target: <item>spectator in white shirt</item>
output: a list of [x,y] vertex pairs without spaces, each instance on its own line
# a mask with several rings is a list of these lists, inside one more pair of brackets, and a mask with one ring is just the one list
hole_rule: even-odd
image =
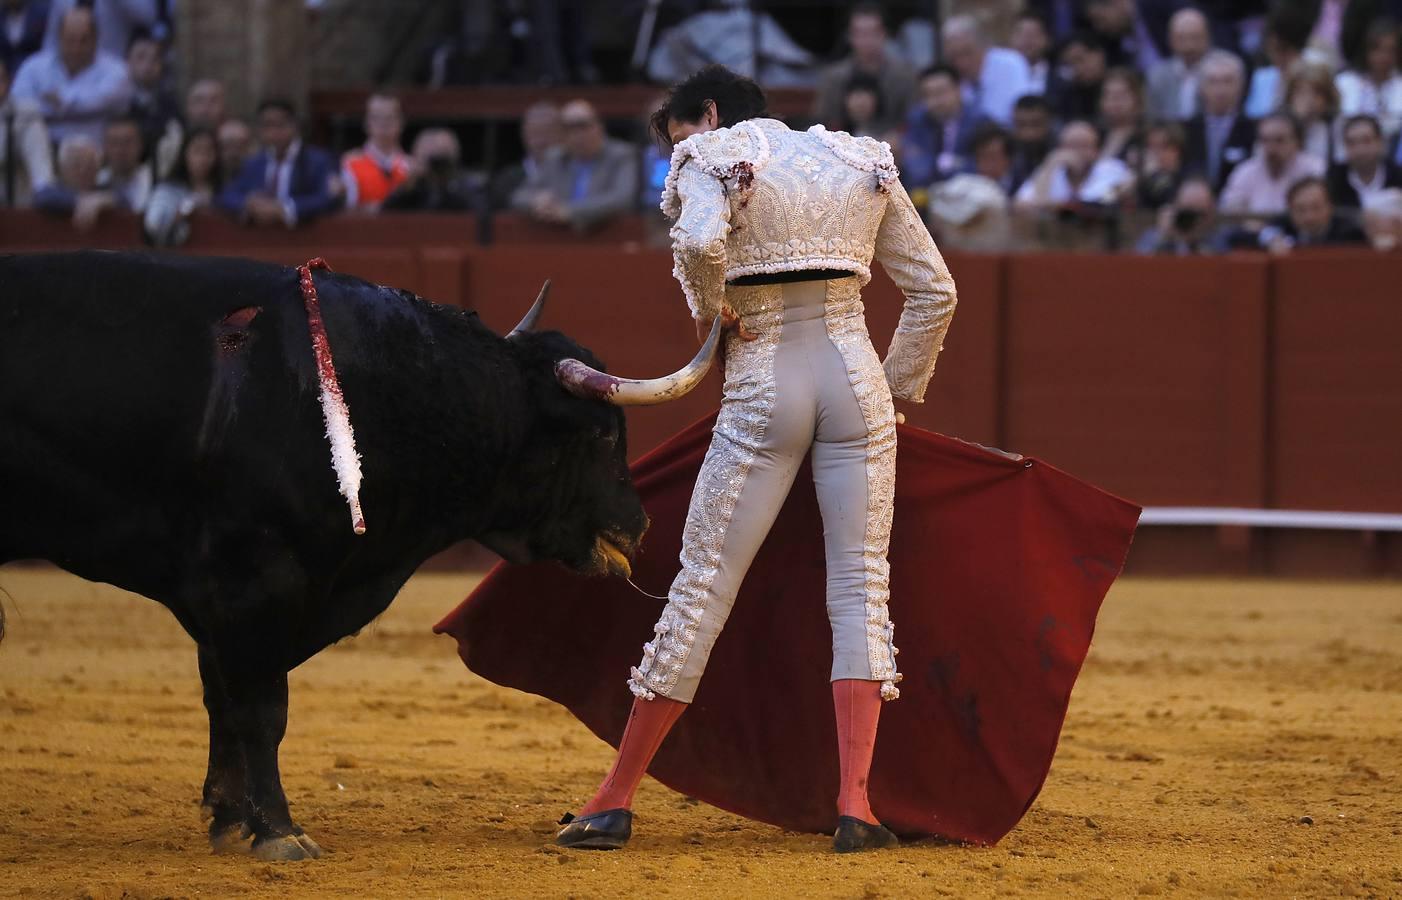
[[1134,185],[1134,174],[1121,160],[1100,156],[1101,137],[1095,126],[1088,122],[1077,120],[1063,125],[1057,148],[1019,189],[1015,198],[1016,207],[1025,211],[1036,211],[1080,204],[1112,204]]
[[1309,176],[1323,176],[1325,169],[1325,161],[1302,151],[1302,133],[1298,122],[1286,114],[1274,114],[1261,120],[1257,132],[1258,143],[1256,154],[1234,169],[1223,190],[1220,207],[1225,214],[1278,216],[1286,211],[1288,190],[1298,181]]
[[1051,36],[1045,20],[1035,12],[1025,11],[1015,19],[1009,39],[1009,46],[1022,55],[1028,64],[1029,78],[1026,88],[1027,93],[1044,94],[1048,91],[1049,81],[1053,76],[1051,61]]
[[154,33],[158,26],[160,0],[52,0],[45,44],[51,50],[60,39],[59,34],[63,17],[72,10],[79,8],[90,8],[96,17],[100,51],[118,58],[124,56],[133,33],[139,29]]
[[1337,76],[1336,82],[1340,97],[1340,113],[1345,116],[1368,114],[1378,119],[1386,136],[1390,139],[1397,135],[1402,124],[1402,76],[1398,70],[1397,24],[1389,19],[1379,19],[1371,24],[1366,33],[1364,54],[1357,68],[1344,71]]
[[1156,64],[1148,73],[1148,111],[1150,119],[1185,121],[1198,113],[1199,65],[1212,46],[1208,20],[1201,11],[1193,8],[1185,8],[1175,13],[1169,21],[1169,41],[1172,55]]
[[31,192],[43,187],[53,181],[53,169],[48,132],[36,106],[11,98],[9,74],[3,61],[0,61],[0,205],[12,207],[26,205]]
[[80,232],[92,230],[103,211],[117,207],[116,198],[112,193],[98,189],[97,180],[101,164],[101,151],[97,144],[83,133],[69,135],[61,142],[58,152],[58,180],[35,192],[34,201],[35,208],[51,214],[70,217],[75,228]]
[[105,119],[126,113],[131,100],[132,88],[125,65],[121,59],[98,51],[96,26],[92,10],[86,7],[78,7],[69,11],[63,18],[57,47],[31,56],[16,74],[13,91],[17,98],[36,103],[44,116],[52,137],[59,142],[73,134],[83,134],[98,143]]
[[1030,92],[1030,72],[1027,60],[1015,50],[990,45],[976,19],[966,14],[949,18],[942,31],[945,60],[959,73],[966,107],[1005,126],[1011,124],[1013,107],[1018,98]]

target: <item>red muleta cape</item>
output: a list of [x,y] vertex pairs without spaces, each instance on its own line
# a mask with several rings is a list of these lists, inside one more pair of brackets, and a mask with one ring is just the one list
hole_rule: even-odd
[[[895,832],[991,845],[1012,829],[1035,799],[1049,770],[1075,679],[1087,653],[1100,603],[1123,565],[1140,509],[1045,464],[901,425],[891,548],[891,615],[896,627],[901,697],[883,708],[869,790],[873,810]],[[796,831],[831,832],[835,827],[839,767],[830,687],[831,635],[825,614],[822,524],[807,463],[742,587],[692,705],[662,746],[648,772],[667,786],[735,813]],[[434,628],[457,638],[462,661],[485,679],[560,702],[599,737],[617,747],[633,699],[625,685],[663,606],[616,578],[586,578],[552,564],[498,565],[471,595]],[[714,419],[692,425],[633,465],[633,477],[653,524],[634,563],[634,581],[653,594],[665,594],[677,570],[683,522]]]

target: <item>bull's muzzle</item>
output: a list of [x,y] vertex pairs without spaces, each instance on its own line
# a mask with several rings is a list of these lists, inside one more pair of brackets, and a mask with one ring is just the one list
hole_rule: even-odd
[[626,579],[631,577],[631,566],[628,556],[620,546],[607,538],[601,536],[596,538],[595,547],[595,554],[601,568],[609,573],[618,575]]

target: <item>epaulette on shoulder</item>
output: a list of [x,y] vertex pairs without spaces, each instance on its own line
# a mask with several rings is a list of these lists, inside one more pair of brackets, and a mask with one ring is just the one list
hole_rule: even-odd
[[809,128],[808,133],[816,137],[836,156],[845,163],[859,170],[871,172],[877,176],[879,190],[885,190],[886,183],[900,176],[889,144],[867,136],[857,137],[842,131],[830,131],[820,124]]
[[661,203],[662,212],[674,219],[680,214],[680,199],[677,194],[676,185],[682,167],[691,164],[720,180],[729,188],[732,180],[744,203],[751,189],[755,173],[768,163],[771,156],[770,142],[761,128],[750,122],[742,122],[736,125],[696,134],[677,143],[673,149],[670,168],[664,187]]

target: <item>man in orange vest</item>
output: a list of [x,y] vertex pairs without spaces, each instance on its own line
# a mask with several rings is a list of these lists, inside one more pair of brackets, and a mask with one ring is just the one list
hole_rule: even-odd
[[372,212],[378,211],[384,200],[409,177],[411,161],[402,148],[403,113],[398,98],[390,94],[374,93],[367,100],[365,123],[367,141],[363,147],[345,154],[342,164],[342,175],[346,190],[346,208]]

